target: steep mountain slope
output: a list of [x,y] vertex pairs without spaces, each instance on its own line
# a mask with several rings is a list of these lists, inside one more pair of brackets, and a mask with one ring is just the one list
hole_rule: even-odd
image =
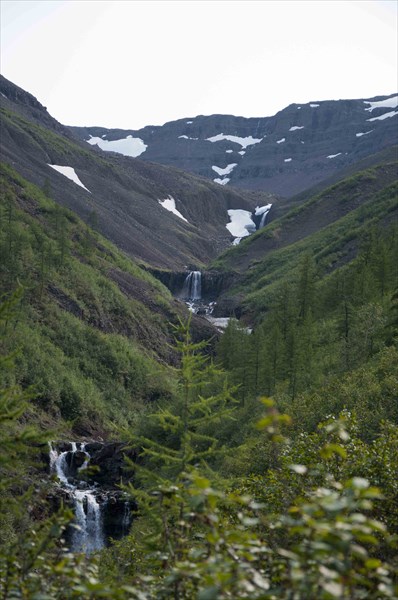
[[176,166],[209,178],[221,184],[242,188],[264,190],[288,197],[296,194],[330,176],[335,172],[365,157],[397,143],[398,125],[397,95],[363,99],[314,102],[300,105],[294,103],[271,117],[247,118],[224,115],[200,116],[167,123],[162,126],[149,126],[139,130],[123,130],[98,127],[70,127],[71,131],[82,140],[108,151],[127,153],[145,160]]
[[67,130],[53,119],[34,97],[1,77],[0,82],[1,140],[1,158],[30,181],[42,187],[49,179],[52,197],[60,204],[74,211],[87,222],[89,222],[128,254],[139,259],[144,263],[160,268],[182,269],[188,264],[201,265],[215,256],[232,242],[232,238],[226,226],[229,222],[228,209],[252,210],[256,205],[269,202],[269,196],[229,189],[173,168],[148,163],[114,154],[99,153],[88,145],[73,138]]
[[[173,348],[174,324],[187,319],[188,311],[184,305],[176,301],[162,284],[100,235],[85,225],[76,215],[53,202],[36,186],[30,184],[9,167],[1,166],[0,233],[0,296],[9,299],[17,289],[18,298],[12,323],[1,327],[1,349],[5,354],[15,352],[16,369],[13,383],[23,388],[33,385],[35,397],[30,418],[52,426],[73,419],[75,430],[85,434],[101,433],[110,421],[125,423],[146,403],[170,393],[173,375],[167,365],[177,365],[177,356]],[[218,334],[207,321],[192,315],[192,333],[196,340],[207,339]],[[7,374],[7,365],[0,364],[0,375]]]
[[356,256],[362,240],[376,226],[384,228],[398,221],[397,170],[398,162],[384,163],[360,172],[333,185],[270,223],[264,228],[223,254],[212,264],[212,268],[230,275],[231,286],[218,301],[220,312],[248,311],[255,315],[267,310],[276,289],[286,277],[291,277],[305,254],[312,256],[317,266],[319,275],[323,275],[350,261]]
[[344,179],[354,176],[360,172],[373,167],[380,165],[392,163],[398,163],[398,145],[394,145],[388,147],[381,151],[370,155],[363,159],[335,172],[329,177],[323,180],[314,186],[305,190],[304,191],[289,198],[281,198],[274,204],[272,214],[268,220],[269,222],[283,215],[293,208],[294,208],[316,195],[320,194],[328,188]]

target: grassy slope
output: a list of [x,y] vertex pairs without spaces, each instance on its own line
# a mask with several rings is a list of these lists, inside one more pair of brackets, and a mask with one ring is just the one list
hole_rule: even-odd
[[243,297],[246,309],[256,312],[266,310],[276,290],[282,282],[290,277],[297,268],[304,254],[310,253],[316,261],[319,275],[323,276],[355,257],[362,237],[372,225],[385,225],[397,220],[397,185],[396,181],[397,163],[377,166],[359,173],[332,186],[245,240],[219,257],[211,266],[221,271],[235,271],[235,283],[233,289],[227,290],[226,295]]
[[64,420],[74,420],[76,430],[81,433],[99,430],[110,420],[125,422],[132,419],[142,404],[169,394],[173,385],[169,369],[162,365],[175,362],[175,356],[169,345],[172,339],[171,324],[182,311],[162,284],[126,257],[111,244],[88,227],[71,212],[55,204],[36,187],[28,183],[8,167],[1,166],[1,232],[0,245],[1,293],[6,294],[22,285],[25,293],[18,305],[16,319],[6,326],[4,351],[17,351],[15,382],[23,387],[34,385],[36,400],[32,412],[40,415],[41,420],[58,423]]

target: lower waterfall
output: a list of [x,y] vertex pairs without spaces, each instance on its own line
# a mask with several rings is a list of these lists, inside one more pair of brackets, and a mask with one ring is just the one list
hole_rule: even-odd
[[[76,478],[77,474],[86,468],[90,457],[89,453],[85,449],[85,443],[79,444],[71,442],[71,450],[60,452],[49,443],[50,472],[56,475],[60,485],[67,489],[73,502],[75,517],[75,522],[71,542],[71,552],[83,552],[87,554],[100,550],[104,547],[105,543],[101,505],[97,501],[95,488]],[[79,467],[75,459],[77,452],[81,462],[84,457],[84,461]]]
[[75,552],[85,552],[87,555],[104,547],[104,540],[101,513],[101,509],[93,493],[80,490],[75,490],[75,510],[76,526],[72,539],[72,545],[71,550]]
[[130,509],[130,507],[129,502],[125,502],[124,509],[123,519],[122,524],[122,534],[125,535],[128,533],[131,520]]

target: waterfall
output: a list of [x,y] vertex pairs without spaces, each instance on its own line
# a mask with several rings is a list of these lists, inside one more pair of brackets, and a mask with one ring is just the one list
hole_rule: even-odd
[[187,276],[184,282],[181,294],[181,297],[186,300],[197,301],[201,300],[201,271],[190,271]]
[[130,524],[130,504],[127,500],[124,504],[124,511],[122,525],[122,535],[126,535],[128,533]]
[[260,229],[264,227],[266,218],[268,213],[266,212],[264,212],[261,219],[259,229],[260,227]]
[[259,229],[263,228],[265,225],[266,220],[272,206],[272,204],[271,203],[260,207],[256,207],[255,212],[255,216],[260,217],[261,215],[261,219],[258,228]]
[[85,552],[87,555],[104,547],[104,539],[102,527],[101,509],[92,491],[75,490],[74,497],[74,502],[75,518],[77,526],[74,531],[72,539],[72,551],[77,552]]
[[[90,457],[89,453],[85,449],[85,444],[79,444],[80,448],[79,450],[76,443],[72,441],[70,450],[59,452],[49,442],[50,472],[56,474],[57,478],[62,486],[67,489],[73,501],[75,517],[75,528],[72,537],[71,550],[74,552],[84,552],[88,554],[103,548],[105,544],[102,519],[101,508],[96,498],[94,488],[80,489],[84,485],[73,477],[87,467]],[[75,452],[85,453],[84,463],[75,470]]]

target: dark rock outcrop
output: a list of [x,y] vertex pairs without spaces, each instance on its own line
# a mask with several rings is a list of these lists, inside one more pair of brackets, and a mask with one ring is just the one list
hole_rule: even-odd
[[[224,289],[230,286],[233,279],[233,273],[219,273],[215,271],[201,271],[201,292],[203,301],[208,302],[214,301]],[[188,268],[186,271],[178,272],[151,270],[151,273],[163,283],[171,291],[174,296],[179,297],[183,288],[185,280],[189,272]],[[192,270],[197,269],[193,265]]]
[[104,443],[99,447],[95,444],[94,449],[92,444],[87,444],[87,451],[90,452],[90,457],[89,467],[94,467],[96,470],[93,477],[96,482],[102,486],[111,487],[119,484],[124,479],[129,478],[129,474],[125,462],[126,457],[133,461],[137,461],[138,451],[130,448],[126,444],[118,442]]

